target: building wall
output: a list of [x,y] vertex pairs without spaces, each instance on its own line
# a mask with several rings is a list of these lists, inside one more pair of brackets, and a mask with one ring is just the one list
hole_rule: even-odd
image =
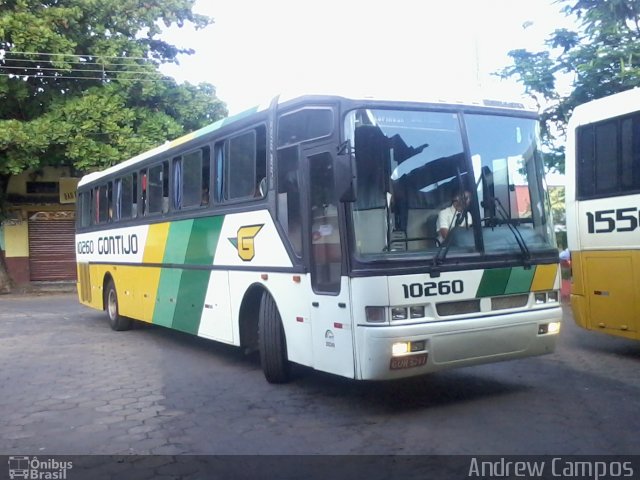
[[60,190],[64,190],[61,181],[67,184],[71,173],[68,168],[45,167],[37,172],[25,172],[10,178],[7,189],[8,209],[8,218],[4,220],[0,226],[0,248],[4,257],[8,275],[15,284],[22,285],[30,282],[29,241],[29,216],[37,212],[75,211],[75,195],[72,199],[68,193],[62,201],[67,203],[61,203],[61,193],[33,194],[27,193],[27,182],[54,182],[60,185]]
[[14,218],[3,224],[5,251],[5,261],[9,276],[15,284],[23,284],[29,282],[29,278],[28,227],[28,222]]

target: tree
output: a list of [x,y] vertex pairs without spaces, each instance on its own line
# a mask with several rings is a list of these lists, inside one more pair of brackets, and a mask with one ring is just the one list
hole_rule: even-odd
[[181,85],[160,73],[159,65],[176,61],[179,54],[190,54],[194,51],[176,48],[160,39],[161,25],[193,23],[200,29],[212,23],[212,19],[191,12],[195,0],[0,0],[0,220],[1,220],[9,175],[46,166],[72,166],[80,172],[109,166],[226,116],[226,107],[215,95],[215,89],[211,84]]
[[[524,85],[525,91],[545,106],[542,112],[542,127],[543,137],[550,150],[545,159],[549,168],[564,171],[564,149],[556,144],[557,136],[564,135],[566,124],[574,108],[581,103],[640,86],[640,0],[559,0],[565,14],[576,18],[577,30],[556,29],[546,41],[547,50],[539,52],[530,52],[526,50],[513,50],[509,54],[514,64],[503,69],[499,74],[503,78],[515,78]],[[560,94],[557,87],[559,76],[572,79],[571,92],[565,95]]]

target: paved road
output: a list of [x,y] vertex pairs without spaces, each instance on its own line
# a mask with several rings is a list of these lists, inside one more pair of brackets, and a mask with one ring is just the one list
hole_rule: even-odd
[[438,373],[427,377],[392,383],[360,383],[300,368],[292,384],[273,386],[264,381],[257,358],[244,356],[236,349],[150,325],[119,333],[110,331],[104,314],[80,306],[73,295],[45,296],[0,296],[0,453],[7,454],[401,454],[640,454],[640,374],[640,344],[577,329],[566,311],[559,349],[552,355]]

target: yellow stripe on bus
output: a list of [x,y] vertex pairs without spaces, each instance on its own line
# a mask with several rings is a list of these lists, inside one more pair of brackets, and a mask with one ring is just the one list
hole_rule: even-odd
[[162,263],[170,225],[169,221],[165,223],[155,224],[149,226],[143,257],[143,263],[147,264],[150,263]]
[[553,290],[558,271],[558,264],[550,264],[548,265],[537,265],[536,270],[531,287],[531,291]]
[[[151,322],[153,317],[161,271],[161,267],[149,267],[145,266],[134,269],[132,276],[139,287],[141,292],[141,302],[136,317],[145,322]],[[143,258],[143,264],[158,264],[162,263],[169,231],[170,223],[166,223],[154,224],[149,226]]]

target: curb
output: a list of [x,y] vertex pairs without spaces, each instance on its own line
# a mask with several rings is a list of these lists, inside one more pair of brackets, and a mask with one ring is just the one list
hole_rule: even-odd
[[20,296],[37,295],[64,294],[77,294],[76,282],[31,282],[33,283],[16,286],[0,293],[0,297],[4,295]]

